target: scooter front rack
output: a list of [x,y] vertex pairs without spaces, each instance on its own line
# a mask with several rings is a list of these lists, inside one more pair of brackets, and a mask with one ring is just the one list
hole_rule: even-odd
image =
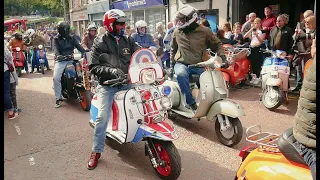
[[[278,147],[277,142],[279,135],[277,134],[266,132],[262,132],[261,127],[260,125],[253,125],[255,126],[248,127],[246,131],[246,139],[247,141],[257,145],[259,148],[265,151],[272,152],[280,152]],[[259,132],[258,133],[254,133],[249,135],[249,131],[253,131],[251,130],[258,127],[259,128]]]
[[[231,49],[229,48],[225,51],[227,51],[227,56],[226,54],[228,61],[231,61],[231,63],[234,61],[238,60],[243,59],[245,58],[244,55],[241,54],[246,53],[245,57],[246,56],[247,58],[251,53],[251,52],[250,48],[233,48]],[[241,56],[239,58],[239,55],[243,55]]]

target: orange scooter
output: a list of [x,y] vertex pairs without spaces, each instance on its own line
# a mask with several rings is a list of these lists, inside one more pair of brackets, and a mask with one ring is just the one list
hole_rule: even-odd
[[225,56],[226,54],[228,62],[230,67],[226,68],[219,68],[216,70],[220,70],[222,73],[226,82],[228,89],[230,86],[234,86],[239,84],[243,81],[245,81],[249,73],[251,67],[250,62],[247,57],[251,54],[250,48],[235,47],[229,44],[224,44],[222,45],[225,51]]
[[[292,128],[288,129],[280,136],[276,134],[265,132],[261,132],[261,126],[255,125],[248,128],[246,132],[246,140],[254,144],[248,146],[244,148],[240,151],[239,156],[242,157],[242,162],[238,171],[236,175],[235,180],[267,180],[271,179],[274,180],[312,180],[312,176],[309,168],[303,159],[296,150],[292,143],[296,141],[293,136],[293,132]],[[260,132],[252,135],[248,135],[248,132],[258,126]]]

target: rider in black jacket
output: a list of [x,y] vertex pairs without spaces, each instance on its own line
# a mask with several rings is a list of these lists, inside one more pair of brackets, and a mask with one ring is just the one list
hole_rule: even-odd
[[[139,47],[131,37],[126,37],[125,33],[125,22],[130,20],[126,17],[125,13],[117,9],[113,9],[105,12],[103,24],[108,31],[108,33],[101,37],[98,36],[94,41],[92,51],[92,56],[91,63],[89,59],[89,67],[91,74],[97,76],[100,84],[96,87],[96,93],[98,101],[96,106],[98,111],[94,133],[94,141],[92,151],[87,166],[88,170],[94,169],[97,165],[102,151],[103,153],[106,134],[107,123],[111,116],[111,112],[112,104],[115,93],[130,88],[130,85],[124,85],[113,87],[103,84],[104,81],[118,78],[128,73],[128,68],[130,63],[130,59],[132,55]],[[100,54],[107,53],[107,57],[103,60],[99,60]]]
[[55,107],[57,108],[60,107],[62,99],[61,92],[62,87],[61,86],[61,78],[65,68],[68,62],[72,61],[74,60],[70,58],[66,58],[63,56],[72,55],[73,53],[75,48],[77,48],[84,55],[85,51],[74,37],[69,35],[70,27],[66,22],[62,21],[61,21],[57,23],[57,27],[58,35],[54,37],[54,50],[55,58],[54,56],[55,61],[54,72],[53,76],[54,88],[55,95],[56,99],[56,103]]

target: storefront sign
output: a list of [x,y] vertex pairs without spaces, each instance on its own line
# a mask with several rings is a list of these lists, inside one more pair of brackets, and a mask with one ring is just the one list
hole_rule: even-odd
[[90,4],[87,5],[87,13],[89,14],[104,13],[109,10],[109,1],[103,1],[99,2],[100,1]]
[[144,8],[152,6],[159,6],[163,5],[163,0],[123,0],[125,1],[116,2],[112,4],[113,8],[115,9],[126,10],[131,9]]
[[83,11],[79,12],[74,12],[72,15],[72,21],[87,20],[88,20],[88,15],[86,11]]

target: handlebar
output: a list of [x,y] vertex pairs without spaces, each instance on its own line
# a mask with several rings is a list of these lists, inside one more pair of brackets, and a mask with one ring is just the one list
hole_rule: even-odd
[[120,77],[116,79],[108,80],[103,82],[104,85],[110,85],[110,87],[113,87],[121,85],[126,83],[130,80],[127,79],[127,75]]

